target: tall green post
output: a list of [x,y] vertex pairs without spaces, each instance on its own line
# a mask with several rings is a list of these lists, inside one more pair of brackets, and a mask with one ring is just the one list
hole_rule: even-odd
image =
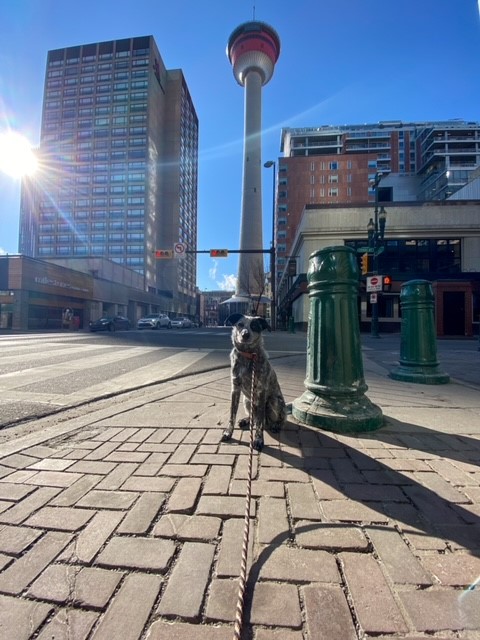
[[292,415],[302,423],[337,432],[367,431],[382,427],[383,416],[380,408],[374,404],[364,395],[368,388],[364,378],[357,301],[358,297],[359,275],[355,250],[345,246],[333,246],[314,252],[310,257],[309,268],[307,276],[310,301],[307,347],[307,376],[305,382],[306,391],[292,405]]
[[436,333],[434,317],[434,295],[431,283],[425,280],[411,280],[402,285],[400,299],[402,317],[401,330],[401,343],[399,364],[389,374],[392,379],[403,381],[427,384],[442,384],[450,382],[449,375],[440,371],[437,356]]

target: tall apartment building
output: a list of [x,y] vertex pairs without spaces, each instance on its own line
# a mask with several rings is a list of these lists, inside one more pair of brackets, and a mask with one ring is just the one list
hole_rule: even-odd
[[277,278],[279,282],[289,268],[289,256],[305,205],[365,205],[374,201],[374,193],[369,182],[379,170],[384,173],[379,189],[379,200],[399,202],[446,200],[467,183],[474,170],[480,166],[480,123],[452,120],[443,122],[423,122],[405,123],[398,121],[380,122],[376,124],[293,128],[282,129],[281,150],[284,156],[278,159],[278,176],[276,194],[276,222]]
[[41,172],[23,187],[20,222],[20,252],[28,256],[55,260],[93,256],[102,256],[142,274],[145,290],[172,299],[171,311],[193,312],[196,281],[196,254],[190,253],[183,259],[155,260],[155,249],[172,249],[175,243],[186,243],[188,250],[197,248],[198,120],[182,70],[166,70],[153,36],[146,36],[69,47],[48,52],[44,94],[40,149]]

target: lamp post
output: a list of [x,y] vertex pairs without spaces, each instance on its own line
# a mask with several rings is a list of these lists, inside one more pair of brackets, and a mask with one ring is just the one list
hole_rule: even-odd
[[[374,219],[370,218],[369,222],[367,226],[369,254],[373,256],[372,265],[372,275],[378,275],[378,254],[384,250],[382,246],[384,238],[386,219],[386,212],[383,206],[379,210],[378,201],[378,190],[379,184],[383,176],[383,172],[377,172],[374,179],[369,182],[374,190],[375,198]],[[376,301],[371,304],[372,309],[371,328],[371,337],[379,339],[378,303]]]
[[276,284],[275,255],[275,208],[276,168],[276,162],[271,160],[264,163],[264,168],[273,168],[272,197],[272,231],[270,253],[270,265],[271,287],[271,301],[270,305],[271,325],[272,330],[276,330],[276,307],[275,303],[276,293]]

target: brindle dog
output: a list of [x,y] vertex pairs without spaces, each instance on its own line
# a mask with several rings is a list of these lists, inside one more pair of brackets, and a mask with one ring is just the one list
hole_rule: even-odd
[[[271,365],[263,345],[262,330],[272,330],[264,318],[256,316],[246,316],[237,313],[228,317],[225,324],[233,324],[232,335],[233,348],[230,355],[231,365],[231,379],[232,383],[230,417],[228,425],[222,436],[222,441],[229,441],[233,432],[241,393],[243,393],[244,405],[247,417],[240,420],[238,424],[239,428],[248,428],[252,419],[255,431],[253,447],[260,452],[264,445],[263,432],[264,428],[276,432],[280,430],[285,421],[287,413],[286,406],[276,375]],[[255,374],[253,394],[253,404],[250,398],[253,368],[255,368]]]

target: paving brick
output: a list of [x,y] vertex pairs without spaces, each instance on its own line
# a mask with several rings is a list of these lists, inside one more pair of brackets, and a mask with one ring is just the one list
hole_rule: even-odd
[[333,500],[344,499],[345,496],[337,480],[332,471],[320,471],[315,473],[312,479],[313,485],[316,493],[321,500]]
[[145,493],[140,496],[135,505],[131,508],[118,528],[118,533],[143,534],[147,532],[165,500],[165,494],[159,493]]
[[82,477],[69,487],[63,490],[57,497],[52,500],[50,504],[54,506],[59,506],[63,507],[72,506],[89,491],[101,481],[103,476],[97,475],[87,475]]
[[105,461],[113,462],[118,463],[129,463],[127,462],[139,463],[144,462],[148,458],[149,454],[148,452],[133,451],[133,452],[124,451],[120,451],[116,450],[105,457]]
[[287,486],[287,491],[291,516],[294,519],[300,519],[321,520],[321,513],[319,503],[311,484],[301,483],[289,483]]
[[127,576],[92,636],[91,640],[112,640],[112,638],[120,638],[124,640],[138,640],[141,636],[143,630],[159,592],[162,580],[160,576],[136,573]]
[[131,442],[135,442],[138,443],[143,442],[149,438],[155,431],[155,429],[149,428],[141,428],[135,431],[137,432],[133,434],[127,439]]
[[71,460],[67,460],[55,458],[45,458],[47,459],[40,460],[29,466],[30,469],[40,470],[55,471],[63,471],[75,463]]
[[[244,528],[244,519],[237,518],[233,518],[225,521],[222,534],[219,554],[216,566],[216,574],[220,577],[236,577],[239,575],[241,568]],[[250,525],[249,545],[247,559],[247,568],[251,566],[253,555],[253,542],[254,538],[253,531],[253,521]]]
[[296,543],[301,547],[313,549],[339,550],[364,551],[368,549],[369,543],[363,532],[360,528],[353,526],[334,525],[308,521],[300,521],[294,524]]
[[20,524],[26,520],[31,514],[45,505],[60,492],[60,489],[51,487],[41,487],[18,503],[13,506],[5,512],[0,515],[0,523],[13,524]]
[[[245,498],[232,496],[221,496],[209,495],[201,497],[196,510],[196,515],[205,515],[216,516],[224,518],[243,516],[245,511]],[[254,505],[252,502],[251,514],[253,517],[255,509]]]
[[94,511],[84,509],[64,507],[51,507],[47,506],[42,508],[30,517],[26,522],[28,526],[65,531],[76,531],[84,527],[87,522],[95,515]]
[[432,534],[428,536],[428,533],[421,530],[410,525],[401,524],[402,533],[407,540],[409,545],[417,551],[426,550],[430,551],[434,550],[443,552],[448,548],[445,540],[440,534],[436,535]]
[[417,481],[435,493],[438,497],[450,502],[458,504],[468,502],[468,500],[464,495],[437,473],[431,472],[427,473],[417,472],[413,475]]
[[[148,461],[138,465],[137,469],[135,470],[134,475],[143,476],[156,476],[163,465],[163,463],[157,462],[150,462]],[[164,455],[168,458],[167,454]]]
[[325,551],[301,549],[283,546],[275,547],[266,546],[259,554],[260,574],[261,579],[290,582],[313,582],[340,583],[340,577],[334,555]]
[[109,440],[116,435],[122,431],[122,427],[111,427],[101,432],[97,432],[94,437],[94,439],[100,442],[105,442]]
[[202,477],[206,475],[208,469],[207,465],[202,465],[198,464],[194,465],[183,465],[165,464],[161,469],[159,473],[160,476],[188,477]]
[[138,428],[124,428],[118,433],[113,436],[112,435],[111,441],[115,441],[124,442],[129,439],[133,437],[138,431]]
[[344,496],[355,501],[392,502],[409,502],[406,496],[398,486],[388,485],[373,485],[364,483],[360,484],[348,484],[344,485],[343,490]]
[[224,465],[232,468],[235,461],[235,456],[231,455],[218,453],[214,454],[201,454],[199,453],[192,456],[191,463],[194,464],[217,465]]
[[202,491],[203,495],[213,494],[222,495],[226,495],[228,492],[231,476],[231,469],[224,466],[213,466],[210,470],[207,477]]
[[2,480],[11,483],[23,483],[28,479],[38,474],[38,472],[31,470],[25,470],[13,471],[10,468],[11,473],[2,477]]
[[349,608],[342,589],[338,586],[330,586],[311,585],[302,588],[305,608],[306,625],[310,640],[357,640],[357,635]]
[[442,585],[446,585],[467,588],[477,580],[480,575],[480,558],[469,554],[456,552],[448,554],[421,554],[421,563],[429,572],[435,576]]
[[117,450],[117,452],[135,452],[138,446],[138,443],[129,442],[125,442],[121,444]]
[[108,511],[96,513],[84,530],[78,533],[74,544],[62,555],[61,560],[76,561],[84,563],[90,563],[117,527],[123,518],[125,514],[120,512]]
[[258,479],[264,481],[276,481],[293,483],[294,482],[300,482],[302,483],[309,482],[309,475],[304,471],[299,469],[270,467],[264,468],[263,465],[260,470]]
[[0,551],[7,554],[14,555],[18,555],[42,535],[42,531],[20,526],[4,526],[0,528]]
[[96,568],[86,568],[65,564],[55,564],[49,566],[32,585],[26,594],[31,597],[63,604],[76,604],[83,606],[100,609],[105,607],[120,581],[122,577],[122,573]]
[[171,456],[169,462],[171,464],[185,464],[191,461],[191,459],[197,447],[193,444],[183,444],[178,446],[175,452]]
[[29,550],[6,569],[0,576],[0,592],[11,594],[18,595],[32,582],[67,545],[72,538],[69,534],[62,532],[47,532],[44,537],[34,544]]
[[[236,465],[234,469],[233,474],[234,479],[248,479],[248,456],[238,456]],[[258,456],[255,452],[252,459],[252,478],[256,479],[258,474]]]
[[190,431],[184,439],[183,442],[185,444],[199,444],[203,440],[206,430],[201,428],[195,428]]
[[[278,482],[252,481],[251,492],[252,497],[260,497],[264,496],[280,498],[285,498],[285,487],[284,483]],[[230,495],[240,495],[245,496],[247,489],[247,480],[234,480],[231,484],[229,492]]]
[[121,567],[163,572],[166,570],[175,552],[175,544],[170,540],[157,539],[142,537],[113,537],[108,543],[97,559],[96,563],[103,566],[116,568]]
[[265,543],[282,544],[287,540],[290,534],[286,505],[286,501],[274,498],[265,497],[260,500],[258,518],[258,523],[257,536],[259,543]]
[[97,485],[97,489],[106,490],[116,490],[120,488],[131,475],[135,472],[139,465],[135,463],[123,463],[115,466],[115,468]]
[[463,524],[464,522],[449,506],[447,502],[437,497],[434,492],[419,486],[408,486],[403,489],[413,503],[421,513],[423,518],[431,522],[442,526],[446,524],[455,525]]
[[91,611],[84,611],[76,609],[60,609],[48,624],[44,627],[36,640],[87,640],[88,636],[98,617],[98,614]]
[[55,454],[56,449],[48,446],[42,445],[37,445],[27,448],[29,449],[24,449],[22,453],[26,455],[32,456],[40,459],[47,458]]
[[75,482],[82,477],[80,473],[74,473],[58,471],[38,471],[31,477],[25,480],[26,484],[45,486],[58,487],[63,488],[71,486]]
[[294,629],[300,628],[302,621],[298,592],[296,586],[288,584],[256,583],[254,590],[250,620],[254,624],[269,625],[277,627],[288,627]]
[[158,611],[159,615],[178,616],[190,621],[198,619],[202,603],[208,582],[215,549],[215,545],[191,542],[186,542],[175,565],[159,604]]
[[461,594],[456,589],[446,591],[418,591],[400,592],[399,596],[417,631],[433,632],[444,630],[473,630],[480,631],[480,608],[478,604],[478,592],[472,591]]
[[201,479],[197,478],[181,478],[174,489],[170,496],[167,504],[166,511],[172,513],[192,513],[201,488]]
[[127,491],[146,492],[158,492],[167,493],[171,490],[175,483],[175,479],[168,477],[130,476],[124,483],[120,489]]
[[381,504],[375,503],[364,504],[348,500],[339,500],[323,501],[322,499],[321,506],[323,511],[328,521],[349,522],[363,522],[388,523],[388,515],[385,514]]
[[233,633],[233,627],[227,626],[219,626],[182,623],[175,621],[170,623],[165,621],[158,620],[151,625],[147,632],[146,640],[231,640]]
[[255,636],[255,640],[303,640],[303,635],[301,631],[296,631],[285,629],[286,628],[279,630],[273,629],[257,628]]
[[76,505],[79,507],[86,507],[100,509],[114,509],[124,510],[130,508],[138,497],[138,493],[125,491],[112,491],[93,489],[81,498]]
[[26,496],[35,491],[35,487],[22,485],[14,483],[0,482],[0,500],[10,501],[15,502],[22,499]]
[[406,633],[408,629],[384,576],[377,562],[372,555],[343,552],[339,556],[343,564],[347,586],[352,598],[357,618],[361,627],[364,632],[376,634],[385,633]]
[[85,458],[85,460],[103,460],[107,456],[118,448],[119,444],[118,442],[105,442],[89,453]]
[[366,528],[368,535],[372,541],[375,549],[386,571],[393,582],[398,584],[429,585],[433,584],[432,577],[422,566],[420,562],[413,554],[407,545],[396,530],[384,527]]
[[219,579],[213,579],[209,590],[205,616],[207,621],[235,622],[236,606],[238,596],[239,584],[238,579],[234,580]]
[[172,430],[165,440],[165,443],[170,444],[180,444],[183,440],[189,433],[189,429],[174,428],[176,429]]
[[17,469],[23,469],[37,462],[37,459],[34,457],[25,455],[21,453],[18,453],[2,458],[2,464],[8,467],[11,467]]
[[116,464],[112,462],[99,461],[93,460],[80,460],[75,463],[69,470],[71,472],[77,472],[83,474],[91,474],[106,475],[115,470]]
[[168,436],[172,430],[164,428],[155,428],[153,432],[148,438],[145,442],[150,443],[163,443]]
[[477,484],[471,474],[467,473],[450,462],[446,460],[428,460],[428,466],[430,467],[442,476],[447,481],[456,486],[461,486],[459,487],[475,484]]
[[3,640],[28,640],[51,613],[52,609],[51,605],[43,603],[27,601],[2,595],[0,595],[0,628]]
[[164,514],[159,520],[152,532],[154,536],[181,540],[200,541],[215,541],[219,533],[222,521],[220,518],[205,516],[190,516],[183,514]]

